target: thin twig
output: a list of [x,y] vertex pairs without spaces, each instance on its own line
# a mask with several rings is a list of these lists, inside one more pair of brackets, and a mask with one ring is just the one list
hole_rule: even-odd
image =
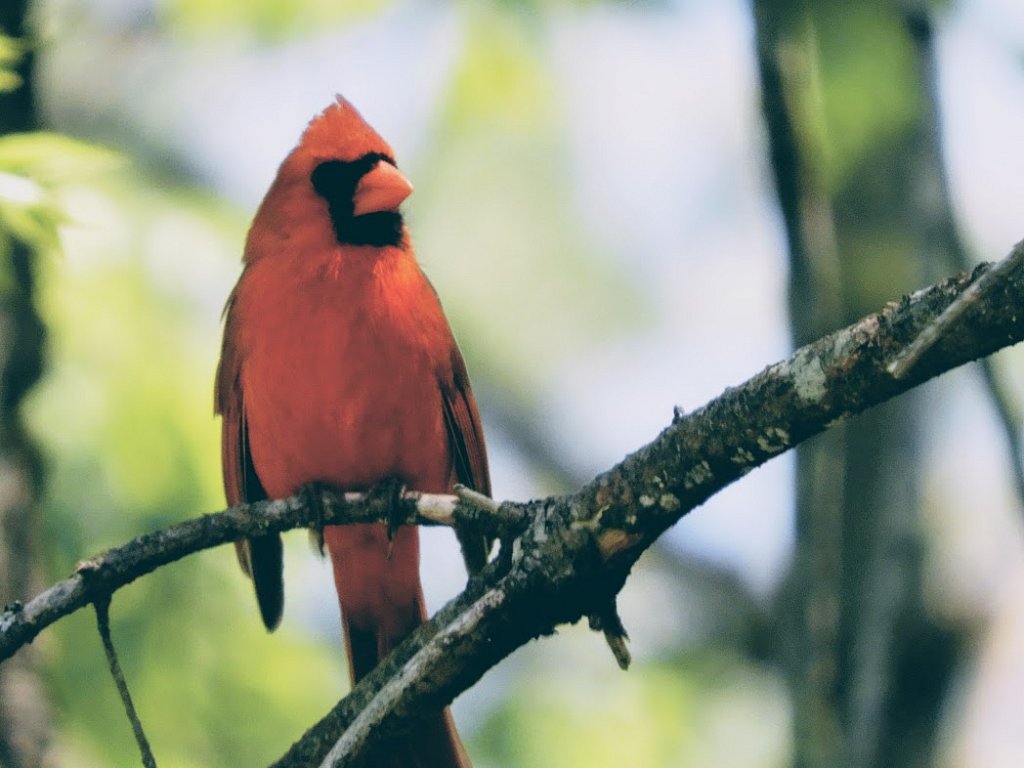
[[394,707],[408,687],[423,676],[423,670],[444,657],[450,645],[461,637],[469,636],[480,623],[483,617],[500,609],[506,595],[499,589],[493,589],[485,593],[448,625],[444,627],[411,658],[402,667],[400,671],[369,700],[322,761],[320,768],[342,768],[351,764],[376,727]]
[[1024,240],[1016,245],[1008,256],[989,269],[956,298],[951,304],[890,362],[887,368],[894,378],[899,379],[905,378],[925,353],[940,340],[961,317],[971,308],[978,305],[989,291],[1000,284],[1006,277],[1024,265]]
[[110,595],[106,594],[94,601],[97,620],[97,624],[112,676],[116,685],[132,728],[145,768],[157,768],[156,761],[136,710],[110,634],[109,617]]

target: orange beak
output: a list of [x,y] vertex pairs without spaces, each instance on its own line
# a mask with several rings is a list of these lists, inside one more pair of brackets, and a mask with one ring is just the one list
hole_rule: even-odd
[[353,198],[353,215],[358,216],[371,213],[397,210],[401,204],[413,191],[413,187],[406,177],[391,163],[381,160],[362,177],[358,183]]

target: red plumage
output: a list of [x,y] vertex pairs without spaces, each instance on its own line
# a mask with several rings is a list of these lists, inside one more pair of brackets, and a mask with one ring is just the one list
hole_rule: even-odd
[[[489,495],[488,467],[480,422],[464,364],[435,292],[417,264],[398,206],[412,188],[395,167],[391,149],[341,97],[309,124],[298,146],[284,160],[252,223],[245,248],[243,272],[228,302],[222,355],[216,378],[216,409],[223,416],[222,453],[225,489],[229,504],[288,496],[314,481],[345,490],[366,490],[385,479],[397,479],[412,489],[443,494],[459,481]],[[418,530],[401,526],[390,543],[383,524],[326,527],[323,538],[333,566],[353,681],[359,679],[426,617],[419,575]],[[423,722],[408,738],[377,750],[375,764],[397,766],[469,765],[447,711]],[[280,539],[276,535],[238,543],[240,560],[253,578],[264,621],[271,630],[279,621],[283,604]],[[468,565],[475,570],[485,562],[484,538],[460,535]]]

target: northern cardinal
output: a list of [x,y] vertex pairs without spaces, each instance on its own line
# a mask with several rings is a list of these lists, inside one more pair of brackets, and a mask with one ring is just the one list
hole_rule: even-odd
[[[223,348],[216,379],[216,410],[222,417],[222,462],[226,494],[229,504],[289,496],[314,483],[362,492],[385,480],[425,492],[446,493],[457,481],[489,495],[490,483],[482,430],[465,365],[434,290],[418,266],[399,207],[413,189],[395,163],[391,149],[347,101],[340,97],[309,123],[297,147],[285,158],[250,227],[244,253],[244,269],[227,303]],[[419,575],[418,529],[401,525],[390,538],[383,523],[325,527],[322,537],[332,562],[352,680],[356,682],[426,617]],[[470,765],[447,710],[422,720],[409,735],[375,750],[373,765],[441,768]],[[277,534],[236,543],[240,562],[253,581],[262,618],[269,631],[278,626],[283,610],[282,546]],[[485,564],[488,546],[484,537],[458,533],[470,572]]]

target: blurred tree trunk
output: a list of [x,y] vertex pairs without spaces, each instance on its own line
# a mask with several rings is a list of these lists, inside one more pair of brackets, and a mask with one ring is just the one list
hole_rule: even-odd
[[[794,764],[804,768],[932,765],[943,696],[958,657],[958,638],[932,621],[923,604],[920,463],[921,394],[911,393],[810,441],[797,451],[797,550],[784,601],[792,632],[788,665],[794,704]],[[790,310],[794,342],[797,346],[880,308],[888,298],[930,279],[919,185],[935,175],[937,162],[928,110],[922,109],[921,84],[904,18],[888,5],[872,2],[833,5],[819,0],[755,0],[755,9],[764,114],[776,187],[790,245]],[[843,140],[855,130],[872,137],[857,147]],[[853,99],[862,111],[843,109]],[[871,45],[851,46],[850,40],[871,41]]]
[[[6,604],[31,595],[38,589],[40,556],[37,532],[38,500],[42,479],[42,468],[37,448],[27,434],[18,412],[23,398],[40,376],[43,362],[44,329],[34,306],[34,255],[27,244],[10,239],[7,252],[0,252],[0,417],[0,603]],[[0,766],[7,768],[30,768],[41,765],[50,730],[50,715],[32,649],[28,648],[0,668]],[[34,129],[38,125],[32,88],[33,52],[29,50],[17,68],[23,84],[14,91],[0,93],[0,135]],[[27,0],[4,0],[0,5],[0,32],[20,40],[26,37]]]

